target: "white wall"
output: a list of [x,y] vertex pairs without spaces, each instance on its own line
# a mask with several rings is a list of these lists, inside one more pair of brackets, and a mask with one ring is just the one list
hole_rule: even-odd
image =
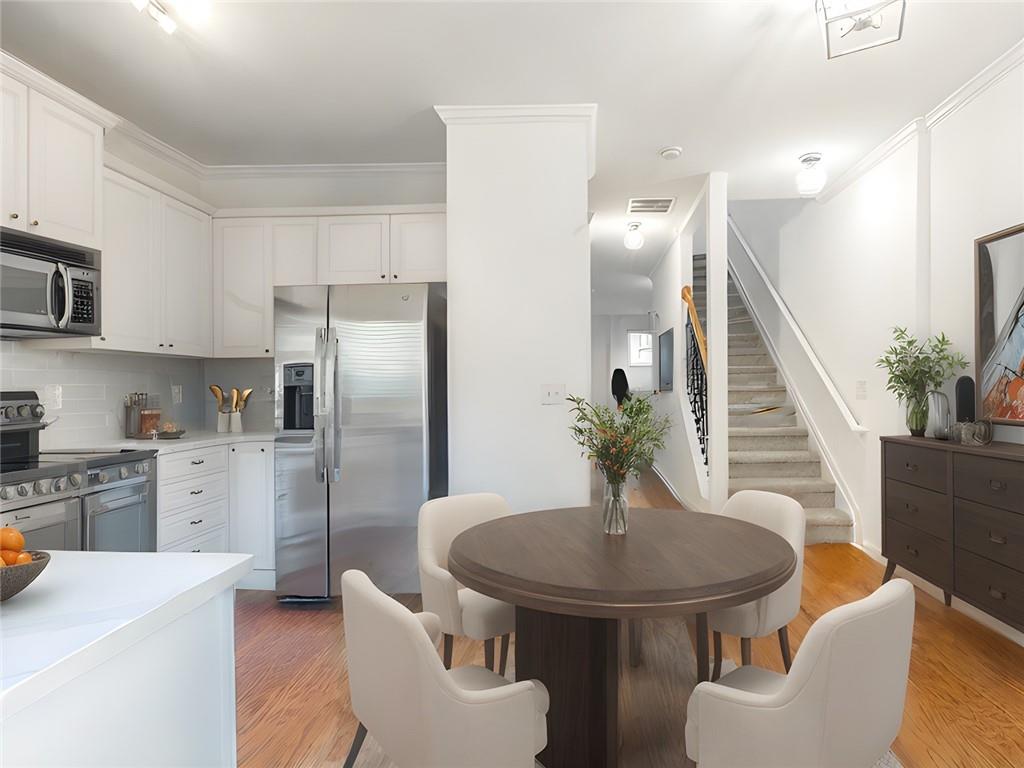
[[649,321],[647,315],[592,315],[592,401],[610,406],[614,405],[614,399],[611,394],[610,383],[612,372],[617,368],[623,368],[632,392],[650,392],[653,388],[656,359],[653,366],[630,366],[628,358],[627,333],[634,330],[648,331]]
[[242,416],[244,430],[250,432],[272,432],[274,428],[274,361],[268,358],[228,359],[204,360],[202,366],[203,382],[201,412],[205,430],[217,430],[217,415],[216,402],[208,389],[211,384],[216,384],[228,393],[233,386],[243,390],[248,387],[254,387]]
[[447,127],[447,224],[450,492],[493,491],[504,495],[515,510],[588,504],[590,496],[590,468],[570,436],[567,404],[541,405],[547,385],[563,386],[565,392],[589,397],[591,382],[590,268],[587,218],[588,124],[552,116],[550,120],[457,122],[449,119]]

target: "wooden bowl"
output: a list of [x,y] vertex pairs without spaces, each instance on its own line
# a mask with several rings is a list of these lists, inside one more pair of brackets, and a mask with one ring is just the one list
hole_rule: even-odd
[[16,595],[33,582],[45,568],[51,559],[49,553],[42,551],[33,551],[32,556],[32,562],[19,565],[14,565],[0,568],[0,603]]

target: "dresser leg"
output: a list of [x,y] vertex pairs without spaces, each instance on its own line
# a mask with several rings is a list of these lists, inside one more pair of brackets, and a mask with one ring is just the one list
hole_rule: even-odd
[[944,602],[946,607],[951,607],[951,600],[952,596],[950,592],[944,590]]
[[885,572],[882,583],[888,582],[892,577],[894,573],[896,567],[896,563],[890,559],[887,564]]

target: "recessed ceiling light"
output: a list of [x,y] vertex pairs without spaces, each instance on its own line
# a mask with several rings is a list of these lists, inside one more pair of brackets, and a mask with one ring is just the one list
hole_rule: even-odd
[[682,153],[682,148],[679,146],[669,146],[661,149],[659,152],[660,158],[667,160],[674,160],[679,158]]
[[827,180],[827,174],[819,164],[822,158],[821,153],[811,152],[800,156],[799,160],[803,167],[796,175],[796,184],[798,193],[803,197],[814,197],[823,189]]
[[633,222],[628,225],[628,229],[623,241],[625,247],[629,250],[639,250],[644,245],[644,238],[642,234],[639,230],[641,225],[639,222]]

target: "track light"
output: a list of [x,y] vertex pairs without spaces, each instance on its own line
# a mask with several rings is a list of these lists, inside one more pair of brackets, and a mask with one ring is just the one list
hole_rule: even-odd
[[177,27],[177,23],[157,0],[130,0],[131,4],[140,12],[146,11],[151,19],[165,32],[170,35],[176,31]]

